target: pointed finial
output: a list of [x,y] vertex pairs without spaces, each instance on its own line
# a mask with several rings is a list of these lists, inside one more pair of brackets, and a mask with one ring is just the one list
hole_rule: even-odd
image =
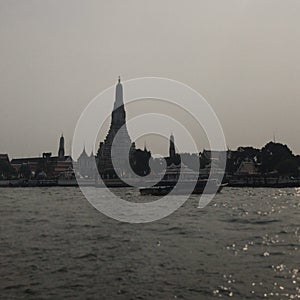
[[122,82],[121,81],[121,77],[119,75],[118,77],[118,83]]

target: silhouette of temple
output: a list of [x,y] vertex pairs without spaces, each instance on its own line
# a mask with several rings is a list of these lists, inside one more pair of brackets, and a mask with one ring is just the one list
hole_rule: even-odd
[[65,156],[64,141],[63,133],[60,138],[59,144],[58,157],[59,160],[64,160]]
[[92,151],[90,155],[89,156],[86,152],[85,146],[84,145],[83,150],[78,159],[77,162],[78,169],[80,174],[79,175],[83,177],[94,178],[96,174],[95,159],[95,157]]
[[[109,130],[104,142],[101,142],[99,148],[97,155],[97,163],[100,176],[104,179],[110,179],[126,177],[131,173],[128,169],[129,165],[124,162],[130,160],[130,164],[136,173],[144,175],[151,170],[146,167],[143,171],[143,161],[147,161],[147,165],[151,154],[151,153],[145,149],[144,151],[140,150],[136,151],[135,143],[131,141],[126,125],[126,112],[124,107],[123,94],[123,87],[121,83],[120,76],[116,87],[114,107],[111,116],[111,122]],[[118,167],[118,170],[115,169],[112,162],[112,159]],[[114,147],[114,150],[112,154],[112,147]]]
[[172,133],[170,137],[169,152],[169,157],[171,158],[175,157],[176,153],[175,150],[174,137]]
[[174,136],[173,134],[170,135],[169,144],[169,157],[167,157],[165,158],[168,166],[173,164],[178,165],[181,163],[180,156],[180,155],[176,153],[175,147]]

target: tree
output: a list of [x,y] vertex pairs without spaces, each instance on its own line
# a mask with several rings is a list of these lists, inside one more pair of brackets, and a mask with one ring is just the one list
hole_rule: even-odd
[[278,143],[270,142],[264,146],[261,151],[261,158],[260,156],[261,164],[261,168],[262,172],[266,173],[277,170],[277,166],[278,164],[283,162],[284,161],[294,160],[294,156],[291,150],[285,145]]
[[296,161],[297,160],[291,159],[287,159],[282,161],[277,164],[276,169],[277,170],[279,174],[284,175],[290,175],[297,176],[298,174],[298,165]]
[[133,170],[137,175],[141,176],[145,176],[149,174],[150,172],[149,160],[151,156],[151,153],[147,151],[138,149],[136,150],[135,150],[131,159],[130,160],[130,164]]
[[4,160],[0,160],[0,175],[1,179],[8,179],[16,175],[16,171],[15,170],[11,165],[9,161]]

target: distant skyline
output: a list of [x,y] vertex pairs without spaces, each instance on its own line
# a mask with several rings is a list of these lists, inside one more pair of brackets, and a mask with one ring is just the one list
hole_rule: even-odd
[[[300,17],[300,2],[296,0],[229,0],[225,1],[209,0],[192,0],[187,2],[176,0],[157,1],[131,0],[127,1],[33,0],[22,1],[12,0],[0,0],[0,40],[1,44],[0,61],[0,141],[0,153],[9,153],[10,157],[36,156],[49,151],[57,155],[60,134],[64,133],[66,153],[70,151],[70,143],[77,120],[89,101],[106,88],[115,85],[118,75],[124,80],[146,76],[165,77],[185,83],[202,94],[214,109],[223,127],[228,147],[232,149],[248,145],[260,148],[275,137],[277,141],[288,145],[295,154],[300,154],[300,140],[298,135],[300,102]],[[167,142],[158,147],[147,140],[148,149],[164,153],[168,151]],[[137,145],[142,148],[145,142],[142,138]],[[180,142],[181,138],[175,134],[175,140]],[[86,145],[89,154],[91,145]],[[132,114],[128,106],[128,117]],[[207,148],[207,144],[203,140],[203,147]]]

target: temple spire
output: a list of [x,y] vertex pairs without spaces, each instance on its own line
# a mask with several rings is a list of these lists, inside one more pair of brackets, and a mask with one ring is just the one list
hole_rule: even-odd
[[64,159],[65,154],[64,143],[64,138],[63,133],[60,138],[59,144],[58,157],[60,160]]
[[120,172],[122,176],[126,173],[129,173],[126,163],[126,158],[128,158],[128,149],[133,149],[130,137],[127,130],[126,123],[126,113],[123,98],[123,88],[120,76],[116,85],[114,106],[111,117],[111,122],[109,130],[107,135],[104,141],[100,146],[98,152],[98,164],[100,172],[100,175],[106,178],[114,178],[118,177],[115,171],[114,167],[112,163],[112,145],[117,133],[118,133],[118,138],[114,145],[117,149],[118,153],[118,157],[115,157],[118,161]]
[[124,104],[123,99],[123,87],[121,83],[121,79],[119,75],[118,80],[118,82],[116,86],[115,98],[114,109],[118,108],[119,107]]
[[169,157],[174,157],[176,154],[175,149],[174,136],[172,132],[170,137],[169,152]]

